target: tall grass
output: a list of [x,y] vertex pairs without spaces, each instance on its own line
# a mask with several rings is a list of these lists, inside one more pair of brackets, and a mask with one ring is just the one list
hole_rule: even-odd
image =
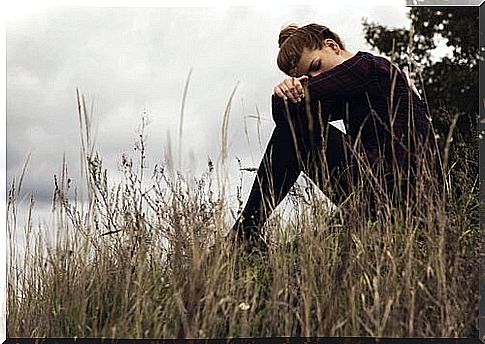
[[[411,215],[407,207],[395,208],[385,195],[376,191],[378,219],[371,222],[366,215],[369,194],[357,188],[346,202],[345,209],[339,208],[330,213],[326,201],[307,202],[297,196],[298,221],[286,221],[275,216],[266,224],[266,235],[271,245],[268,253],[247,255],[227,245],[224,238],[229,228],[224,218],[227,201],[223,192],[215,191],[215,168],[210,161],[206,172],[194,180],[189,180],[164,166],[155,166],[149,177],[145,162],[144,134],[140,133],[136,157],[122,156],[120,165],[124,176],[122,182],[112,183],[101,158],[96,153],[90,133],[90,115],[84,97],[78,95],[82,166],[88,195],[73,193],[66,161],[56,179],[54,194],[55,228],[45,228],[35,235],[32,225],[33,198],[25,228],[25,248],[17,251],[17,237],[22,230],[16,220],[22,178],[10,185],[7,226],[9,238],[7,320],[8,337],[84,337],[143,338],[166,337],[189,338],[291,336],[468,336],[478,316],[478,223],[468,216],[479,204],[474,196],[475,180],[448,180],[469,190],[459,199],[429,189],[430,170],[424,164],[417,181],[416,212]],[[223,156],[227,155],[226,149],[228,112],[224,115]],[[55,241],[47,240],[42,233],[56,231]],[[374,180],[370,174],[365,179]]]

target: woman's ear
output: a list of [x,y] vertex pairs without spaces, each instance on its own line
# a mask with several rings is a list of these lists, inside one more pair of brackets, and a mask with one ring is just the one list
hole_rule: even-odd
[[323,41],[325,46],[329,47],[330,48],[338,54],[340,54],[341,50],[339,44],[332,39],[330,38],[328,38]]

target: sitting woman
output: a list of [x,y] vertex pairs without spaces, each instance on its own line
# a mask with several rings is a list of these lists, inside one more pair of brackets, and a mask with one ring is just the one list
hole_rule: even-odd
[[[362,165],[377,182],[371,193],[384,194],[393,202],[411,202],[418,167],[425,157],[432,163],[431,175],[437,177],[429,181],[431,186],[439,186],[442,172],[432,125],[423,102],[410,85],[405,75],[387,59],[364,52],[352,53],[346,49],[339,36],[324,26],[312,24],[301,27],[290,25],[281,31],[279,41],[278,67],[289,77],[275,87],[272,99],[272,115],[276,124],[260,165],[246,205],[233,228],[234,237],[242,241],[249,247],[265,245],[261,235],[261,228],[271,213],[286,195],[302,171],[306,173],[325,194],[337,205],[341,204],[363,178]],[[346,130],[346,134],[327,122],[342,119]],[[375,203],[369,202],[369,216],[376,218]]]

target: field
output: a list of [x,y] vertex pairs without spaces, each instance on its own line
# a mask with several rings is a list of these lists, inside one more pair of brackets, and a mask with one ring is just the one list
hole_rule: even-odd
[[[460,337],[472,335],[478,318],[479,284],[479,237],[477,177],[467,172],[464,156],[450,154],[452,123],[449,136],[442,152],[449,190],[441,194],[426,186],[432,176],[424,165],[418,179],[414,215],[407,206],[393,208],[385,196],[377,194],[379,214],[376,221],[367,220],[367,195],[356,189],[344,206],[330,213],[325,202],[306,202],[294,195],[298,216],[297,221],[288,221],[278,216],[272,217],[264,230],[271,247],[268,252],[248,254],[229,244],[225,238],[230,227],[225,219],[226,198],[215,168],[209,163],[206,173],[191,181],[161,165],[149,171],[144,165],[143,134],[137,145],[138,157],[122,156],[121,163],[124,181],[113,183],[94,149],[89,135],[89,118],[83,97],[79,95],[79,118],[82,135],[81,147],[86,190],[83,201],[73,190],[66,162],[56,180],[54,196],[56,227],[37,230],[31,225],[36,211],[25,215],[30,219],[24,227],[18,223],[18,203],[22,195],[22,176],[11,182],[7,201],[8,259],[7,337],[211,338],[224,337],[308,336]],[[21,251],[17,241],[22,234],[26,244]],[[45,237],[48,231],[56,234],[53,242]],[[456,184],[460,186],[461,193],[451,192]],[[452,173],[459,168],[462,174]]]

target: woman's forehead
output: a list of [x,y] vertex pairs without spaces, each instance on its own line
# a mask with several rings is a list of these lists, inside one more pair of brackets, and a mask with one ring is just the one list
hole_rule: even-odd
[[296,65],[295,72],[301,75],[307,72],[310,65],[312,61],[316,56],[318,54],[318,50],[305,48],[302,52],[299,60]]

